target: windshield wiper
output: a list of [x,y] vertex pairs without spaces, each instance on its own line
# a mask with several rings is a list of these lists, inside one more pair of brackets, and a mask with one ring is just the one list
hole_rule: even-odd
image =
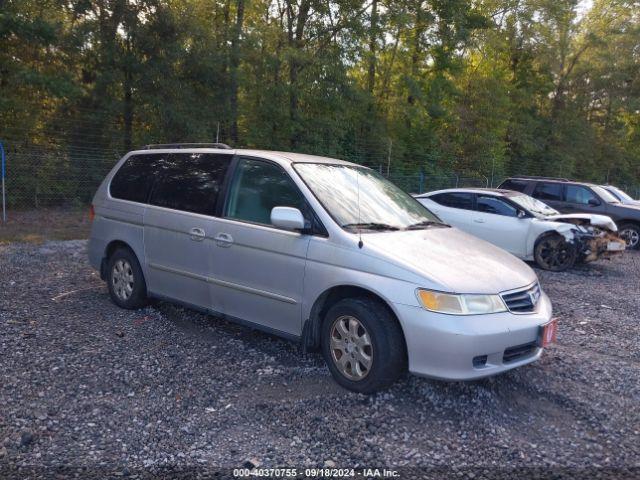
[[399,230],[399,227],[387,224],[371,222],[372,223],[355,223],[345,224],[341,226],[344,228],[362,229],[369,230],[388,230],[395,231]]
[[406,230],[415,230],[420,229],[431,226],[448,226],[447,224],[439,222],[429,220],[425,220],[427,221],[424,221],[409,225]]

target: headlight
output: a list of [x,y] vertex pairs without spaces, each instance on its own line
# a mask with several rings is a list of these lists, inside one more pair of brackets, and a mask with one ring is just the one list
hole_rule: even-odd
[[422,289],[417,289],[417,295],[423,307],[430,311],[447,314],[468,315],[495,313],[507,311],[506,306],[499,295],[487,295],[465,294],[457,295]]

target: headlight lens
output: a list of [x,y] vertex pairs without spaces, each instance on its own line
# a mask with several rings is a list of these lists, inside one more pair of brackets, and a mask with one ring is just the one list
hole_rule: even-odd
[[447,314],[468,315],[495,313],[507,311],[506,306],[499,295],[485,295],[465,294],[457,295],[422,289],[418,289],[417,295],[423,307],[430,311]]

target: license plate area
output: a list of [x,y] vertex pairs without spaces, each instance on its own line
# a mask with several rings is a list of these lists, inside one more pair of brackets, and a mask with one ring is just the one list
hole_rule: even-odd
[[546,324],[540,326],[537,343],[539,347],[544,348],[553,343],[557,342],[558,318],[554,318]]
[[610,241],[607,246],[607,250],[616,252],[617,251],[624,251],[626,247],[624,243],[625,242],[619,241],[621,242],[616,242]]

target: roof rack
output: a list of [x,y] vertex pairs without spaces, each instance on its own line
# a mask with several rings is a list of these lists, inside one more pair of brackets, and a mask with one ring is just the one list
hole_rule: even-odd
[[172,143],[168,144],[150,144],[141,148],[145,150],[160,149],[172,149],[195,148],[201,148],[224,149],[232,149],[229,145],[222,143]]
[[518,175],[514,175],[509,177],[509,178],[520,179],[543,180],[551,180],[565,182],[569,182],[572,180],[566,179],[568,178],[556,177],[536,176]]

